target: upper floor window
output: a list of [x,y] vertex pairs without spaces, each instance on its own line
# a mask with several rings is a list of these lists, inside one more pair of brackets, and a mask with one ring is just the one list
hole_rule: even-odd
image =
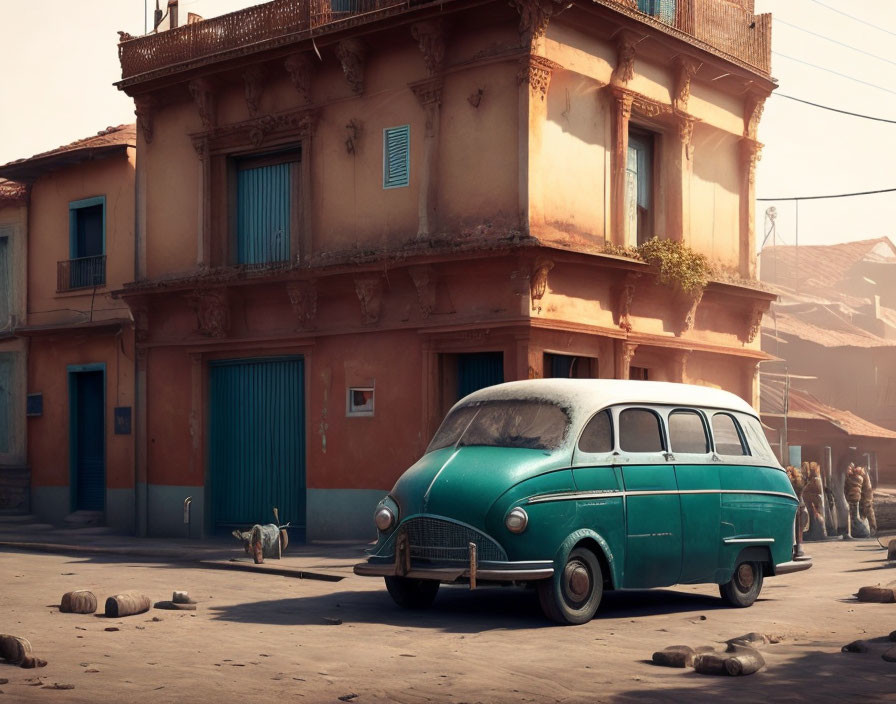
[[669,414],[668,423],[671,451],[677,453],[705,454],[709,452],[709,443],[702,417],[696,411],[684,410],[676,410]]
[[626,452],[660,452],[664,451],[662,432],[659,416],[654,412],[647,409],[630,408],[621,411],[619,415],[619,425],[620,449]]
[[676,0],[638,0],[638,10],[646,14],[656,17],[665,23],[670,24],[674,24],[676,11]]
[[652,133],[631,128],[629,132],[626,174],[626,215],[628,239],[638,245],[642,244],[653,236],[653,219],[652,210],[654,183],[654,146],[655,138]]
[[384,129],[383,183],[383,188],[388,189],[409,186],[410,158],[410,125],[404,125]]
[[70,260],[59,262],[57,288],[61,291],[72,289],[105,285],[106,204],[105,196],[98,196],[69,203]]
[[299,156],[295,151],[259,157],[241,159],[236,162],[236,264],[263,264],[288,260],[290,255],[291,232],[296,226],[294,220],[298,207],[297,190],[299,182]]
[[715,443],[716,452],[721,455],[742,456],[748,454],[744,446],[741,433],[735,419],[731,415],[724,413],[716,413],[712,418],[712,430]]

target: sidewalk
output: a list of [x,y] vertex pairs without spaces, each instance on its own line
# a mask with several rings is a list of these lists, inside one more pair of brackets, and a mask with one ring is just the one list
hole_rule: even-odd
[[0,515],[0,551],[17,550],[58,554],[107,556],[129,561],[191,563],[211,569],[234,569],[299,578],[320,579],[336,581],[352,574],[352,566],[365,558],[366,542],[354,542],[290,544],[281,560],[267,558],[263,564],[257,566],[235,538],[218,536],[203,541],[179,538],[144,538],[115,534],[102,527],[67,528],[40,523],[32,516]]

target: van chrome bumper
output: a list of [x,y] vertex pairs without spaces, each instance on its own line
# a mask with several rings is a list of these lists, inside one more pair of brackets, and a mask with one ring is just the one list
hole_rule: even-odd
[[783,575],[806,570],[812,567],[812,563],[811,559],[804,559],[797,561],[791,561],[779,564],[775,566],[775,576]]
[[[407,571],[399,570],[394,562],[385,562],[379,563],[367,562],[354,565],[354,573],[361,576],[403,576],[416,579],[437,579],[444,582],[453,582],[463,578],[471,579],[471,570],[467,565],[447,566],[421,566],[412,564]],[[531,562],[481,563],[475,568],[475,579],[479,581],[531,581],[550,578],[554,573],[553,563],[549,561]]]

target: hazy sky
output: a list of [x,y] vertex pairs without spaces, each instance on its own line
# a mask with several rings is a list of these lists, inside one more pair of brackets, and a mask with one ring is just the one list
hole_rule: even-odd
[[[0,110],[0,163],[27,156],[90,135],[107,126],[134,121],[132,101],[111,85],[121,76],[117,56],[117,29],[140,35],[144,28],[144,0],[0,0],[0,65],[4,66]],[[773,73],[780,84],[778,92],[841,109],[896,121],[896,3],[891,0],[756,0],[758,12],[772,12],[776,19],[773,28]],[[773,96],[767,101],[759,137],[766,145],[757,175],[757,197],[800,196],[896,188],[896,125],[841,115]],[[803,201],[799,207],[799,243],[827,243],[887,235],[896,238],[896,193],[826,201]],[[757,238],[763,241],[766,207],[777,206],[778,242],[794,243],[797,234],[795,203],[757,203]],[[210,18],[257,2],[244,0],[181,0],[181,15],[191,11]],[[156,0],[148,0],[150,21]]]

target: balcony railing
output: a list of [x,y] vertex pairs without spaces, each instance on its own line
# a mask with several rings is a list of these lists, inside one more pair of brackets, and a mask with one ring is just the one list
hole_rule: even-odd
[[[234,51],[251,51],[289,36],[309,31],[339,20],[381,10],[427,4],[429,0],[275,0],[267,3],[149,35],[126,40],[119,44],[123,80]],[[598,4],[625,8],[681,31],[705,43],[714,49],[766,74],[770,71],[771,16],[752,14],[752,2],[737,0],[592,0]]]
[[105,271],[106,255],[100,255],[66,260],[57,262],[57,291],[61,292],[106,285]]

